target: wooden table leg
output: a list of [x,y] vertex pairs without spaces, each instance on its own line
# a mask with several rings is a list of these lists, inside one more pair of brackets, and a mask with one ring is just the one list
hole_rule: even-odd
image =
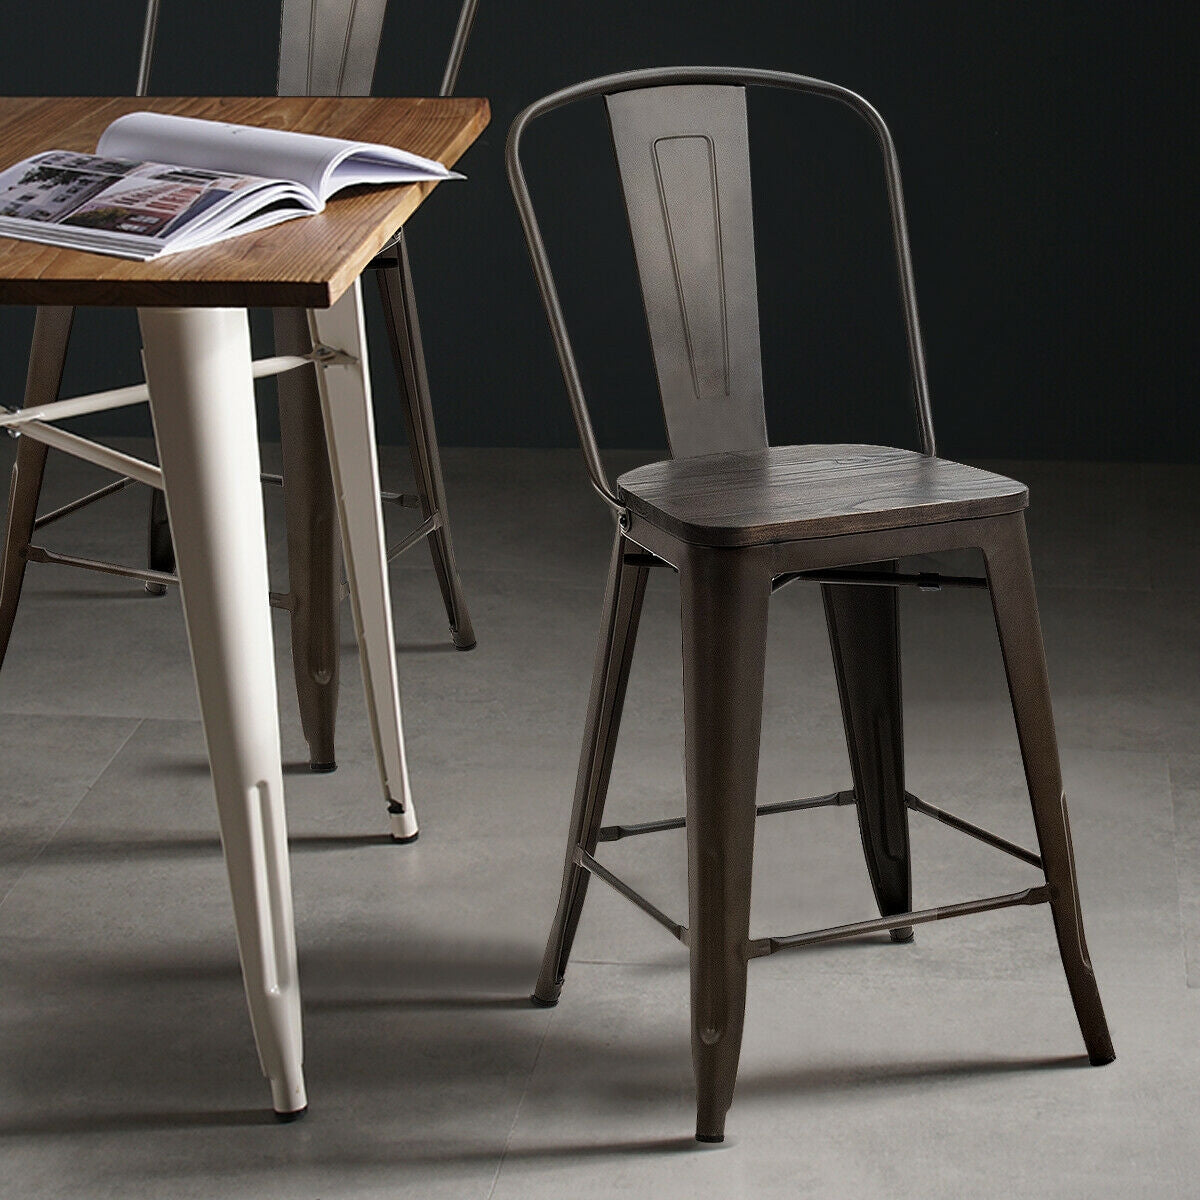
[[330,309],[310,311],[314,345],[324,345],[343,354],[319,369],[319,385],[350,594],[374,746],[393,837],[403,843],[417,838],[418,827],[410,792],[402,728],[398,677],[367,351],[362,311],[361,282],[357,281]]
[[274,1108],[282,1118],[301,1114],[307,1105],[302,1070],[301,1021],[283,792],[273,643],[248,323],[244,309],[140,309],[148,385],[169,514],[174,534],[179,578],[232,895],[243,976],[262,1069],[270,1081]]

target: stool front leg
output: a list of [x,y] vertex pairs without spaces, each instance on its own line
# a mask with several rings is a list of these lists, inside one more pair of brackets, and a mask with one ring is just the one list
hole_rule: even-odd
[[588,887],[589,873],[575,861],[578,848],[594,855],[602,821],[649,570],[642,562],[633,562],[631,546],[620,531],[615,538],[595,660],[559,901],[532,999],[535,1004],[548,1007],[557,1004]]
[[689,549],[680,562],[683,656],[693,1064],[697,1083],[697,1141],[723,1141],[726,1113],[733,1099],[745,1013],[750,905],[770,579],[767,563],[756,551]]
[[263,508],[248,325],[244,309],[142,309],[140,313],[146,371],[168,509],[174,533],[180,587],[215,791],[245,985],[262,1068],[270,1081],[275,1111],[284,1118],[300,1115],[307,1105],[302,1069],[301,1018],[284,805]]
[[1093,1066],[1111,1063],[1115,1056],[1084,933],[1065,794],[1062,779],[1038,609],[1023,512],[989,522],[989,536],[982,547],[1045,876],[1051,890],[1051,909],[1063,966],[1089,1058]]
[[418,826],[410,790],[402,727],[398,677],[368,361],[362,310],[361,285],[357,280],[331,308],[309,312],[313,341],[342,353],[319,369],[318,382],[334,487],[370,724],[393,838],[406,843],[418,837]]

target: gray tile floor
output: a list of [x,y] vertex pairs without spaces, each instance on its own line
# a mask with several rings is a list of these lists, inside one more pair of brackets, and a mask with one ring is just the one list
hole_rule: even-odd
[[[276,627],[312,1111],[299,1125],[275,1125],[254,1063],[178,599],[150,600],[128,582],[34,566],[0,687],[0,1189],[2,1197],[657,1197],[1195,1197],[1200,1173],[1200,545],[1200,469],[1033,464],[1007,468],[1033,485],[1032,532],[1090,942],[1120,1057],[1103,1071],[1086,1068],[1045,909],[1011,910],[920,929],[911,947],[875,940],[755,962],[739,1090],[723,1148],[694,1147],[685,953],[607,889],[593,888],[561,1006],[547,1013],[526,1004],[555,897],[611,528],[573,452],[449,452],[445,457],[459,551],[480,643],[470,655],[451,651],[431,574],[419,554],[394,572],[401,671],[422,840],[403,849],[386,842],[348,627],[338,773],[320,778],[306,773],[282,619]],[[953,593],[904,596],[910,787],[1021,841],[1033,835],[986,596]],[[818,597],[795,586],[774,600],[762,773],[764,799],[816,793],[849,781]],[[756,867],[755,935],[874,915],[851,813],[827,810],[763,820]],[[678,616],[672,578],[652,581],[609,813],[632,819],[681,812]],[[914,816],[916,903],[924,905],[1022,886],[1030,870]],[[139,554],[145,495],[133,490],[53,531],[53,544],[86,554]],[[683,839],[669,834],[610,847],[609,859],[671,912],[685,912]],[[49,502],[92,482],[91,469],[54,457]],[[282,575],[278,494],[268,496],[275,569]],[[402,452],[388,453],[384,474],[402,481]]]

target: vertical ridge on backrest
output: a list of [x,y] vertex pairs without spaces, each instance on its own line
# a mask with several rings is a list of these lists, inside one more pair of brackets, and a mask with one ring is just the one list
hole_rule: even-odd
[[677,457],[762,448],[767,444],[763,398],[745,89],[737,86],[683,85],[624,91],[605,98],[627,209],[671,451]]
[[370,94],[388,0],[283,0],[282,6],[278,82],[278,93],[282,96],[366,96]]

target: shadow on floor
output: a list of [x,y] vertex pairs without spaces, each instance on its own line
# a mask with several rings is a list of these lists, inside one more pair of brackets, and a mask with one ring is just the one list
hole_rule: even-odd
[[[201,856],[221,856],[221,844],[218,836],[200,836],[154,837],[122,835],[113,837],[93,836],[77,838],[60,835],[42,847],[38,855],[38,863],[43,864],[80,862],[127,861],[144,855],[168,859]],[[319,851],[355,849],[370,846],[396,847],[398,843],[387,833],[336,835],[297,834],[289,837],[289,847],[294,851]]]

